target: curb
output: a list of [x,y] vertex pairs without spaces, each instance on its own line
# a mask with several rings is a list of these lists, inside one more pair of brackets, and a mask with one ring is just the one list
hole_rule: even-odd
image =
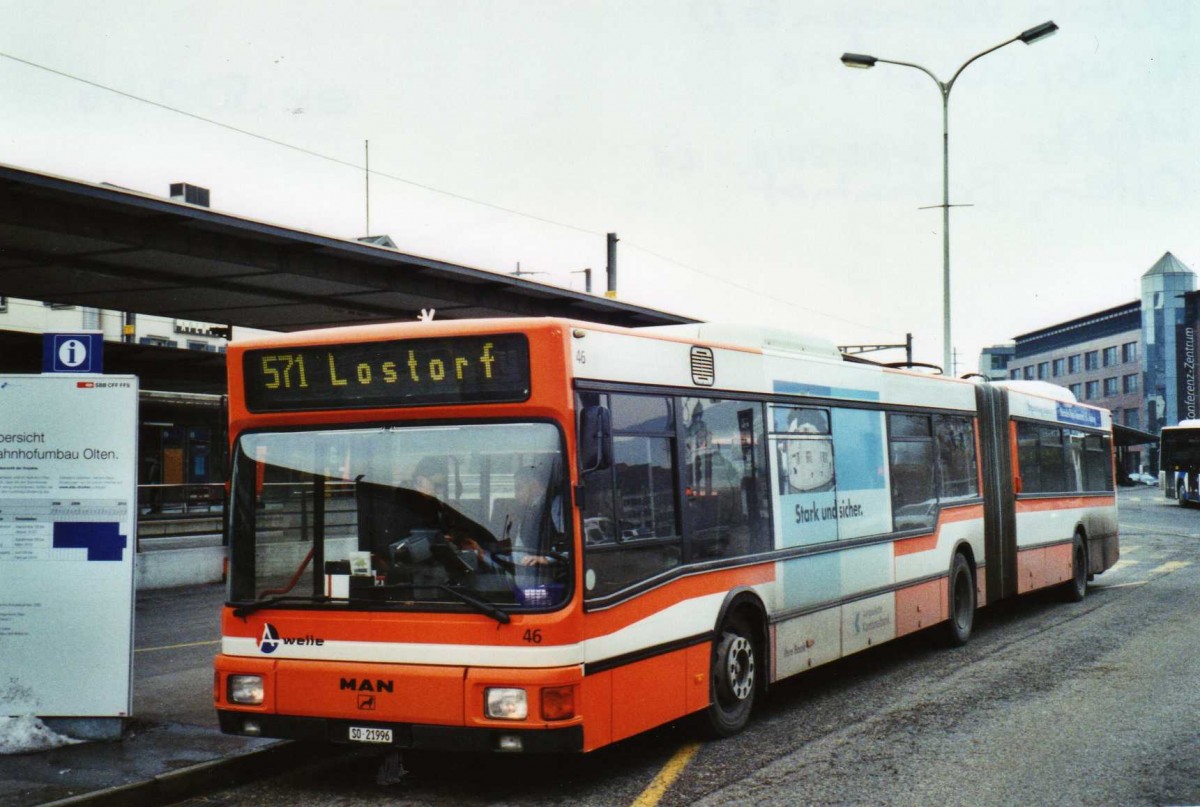
[[232,787],[279,773],[286,769],[300,766],[320,757],[329,758],[335,750],[324,744],[311,744],[281,741],[265,748],[193,765],[158,775],[148,780],[121,785],[45,803],[42,807],[75,807],[82,804],[91,807],[148,807],[175,803],[218,788]]

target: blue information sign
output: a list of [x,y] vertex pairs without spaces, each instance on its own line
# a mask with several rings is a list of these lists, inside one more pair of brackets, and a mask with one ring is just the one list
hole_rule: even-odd
[[1096,428],[1102,428],[1102,419],[1099,410],[1062,402],[1057,402],[1057,419],[1061,422],[1082,426]]
[[76,332],[74,333],[44,333],[43,338],[43,350],[42,373],[94,373],[98,374],[103,372],[103,334],[98,332]]

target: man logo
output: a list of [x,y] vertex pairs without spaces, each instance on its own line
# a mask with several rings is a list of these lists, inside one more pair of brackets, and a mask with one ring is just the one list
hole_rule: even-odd
[[261,652],[267,654],[274,652],[279,647],[280,639],[278,631],[269,623],[265,623],[259,645]]

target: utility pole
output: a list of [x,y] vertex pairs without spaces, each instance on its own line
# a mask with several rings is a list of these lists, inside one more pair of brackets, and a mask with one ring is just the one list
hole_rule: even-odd
[[617,252],[616,245],[619,240],[616,233],[607,233],[607,286],[606,297],[612,298],[616,298],[617,294]]

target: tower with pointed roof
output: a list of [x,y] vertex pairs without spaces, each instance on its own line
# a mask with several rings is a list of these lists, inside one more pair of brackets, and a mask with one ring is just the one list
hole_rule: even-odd
[[1184,357],[1190,340],[1194,356],[1194,336],[1189,340],[1185,332],[1192,324],[1187,321],[1185,294],[1196,290],[1196,273],[1167,251],[1141,278],[1142,338],[1144,348],[1143,373],[1147,429],[1155,434],[1164,426],[1177,424],[1180,419],[1180,388],[1186,372]]

